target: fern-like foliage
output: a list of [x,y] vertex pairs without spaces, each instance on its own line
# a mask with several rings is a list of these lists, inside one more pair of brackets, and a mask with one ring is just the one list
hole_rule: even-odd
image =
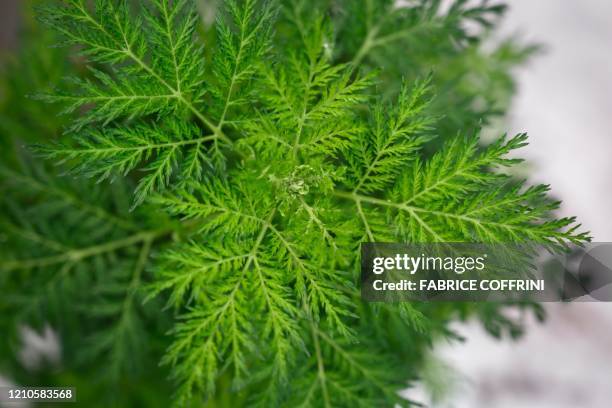
[[[486,0],[470,1],[459,0],[447,3],[438,0],[411,2],[407,7],[397,7],[397,2],[390,0],[366,0],[358,2],[348,0],[340,2],[339,11],[335,17],[337,29],[337,47],[336,60],[344,62],[351,62],[369,70],[385,67],[385,72],[380,79],[382,83],[381,92],[396,94],[403,78],[425,77],[432,69],[436,72],[433,80],[437,96],[428,109],[437,117],[436,126],[437,133],[447,136],[454,136],[458,129],[473,130],[494,117],[504,113],[514,88],[514,81],[508,70],[523,62],[539,50],[536,45],[521,45],[510,39],[491,47],[487,33],[495,26],[507,8],[506,4]],[[314,7],[302,7],[303,12],[308,15]]]
[[[64,104],[66,114],[83,108],[87,110],[68,130],[76,133],[76,145],[43,147],[46,157],[71,159],[90,169],[89,174],[104,177],[114,174],[124,174],[139,167],[149,175],[141,180],[134,204],[139,204],[153,191],[164,189],[174,173],[181,178],[199,178],[210,165],[222,170],[225,160],[224,146],[231,145],[232,141],[225,133],[225,128],[242,119],[236,108],[248,102],[250,85],[257,73],[253,66],[261,60],[268,45],[269,13],[256,11],[256,1],[251,1],[242,8],[230,7],[233,19],[230,23],[221,18],[218,27],[219,47],[209,67],[205,66],[204,48],[194,40],[194,32],[199,19],[190,1],[153,1],[143,9],[142,17],[136,17],[130,11],[129,1],[115,2],[98,1],[91,10],[84,0],[68,0],[59,7],[51,7],[42,14],[43,20],[59,30],[67,43],[81,46],[81,54],[100,65],[90,67],[91,75],[88,79],[73,78],[78,93],[42,94],[41,99]],[[158,126],[143,120],[152,116],[169,128],[160,131]],[[196,122],[188,126],[188,117],[194,117]]]
[[162,115],[170,113],[189,111],[197,115],[202,115],[195,106],[202,97],[203,67],[203,54],[200,48],[192,42],[192,37],[197,19],[191,11],[184,15],[185,1],[170,3],[162,1],[151,2],[151,10],[145,9],[145,18],[135,18],[130,15],[128,2],[112,3],[96,1],[95,10],[90,10],[85,1],[65,1],[63,7],[50,8],[42,17],[63,33],[68,43],[83,46],[82,54],[93,61],[108,65],[112,71],[106,72],[97,69],[93,71],[95,80],[78,83],[82,92],[77,95],[65,95],[51,96],[50,99],[68,102],[67,111],[71,112],[85,105],[94,105],[75,124],[77,129],[91,123],[100,122],[106,124],[120,117],[134,118],[152,114]]
[[426,133],[432,121],[431,117],[422,114],[428,103],[424,96],[427,92],[427,82],[417,84],[411,91],[407,86],[403,86],[395,107],[380,104],[376,105],[370,126],[363,136],[354,138],[354,144],[347,152],[346,156],[352,176],[349,185],[356,192],[374,192],[386,188],[395,180],[397,175],[404,169],[406,161],[414,160],[415,154],[427,140]]
[[[476,109],[474,92],[454,90],[455,79],[429,71],[447,55],[456,69],[471,51],[486,59],[477,46],[483,32],[472,36],[464,25],[472,19],[487,27],[504,7],[485,3],[473,7],[461,0],[443,12],[438,1],[423,1],[397,8],[395,2],[369,0],[356,8],[355,4],[292,1],[270,4],[253,0],[225,2],[212,28],[202,25],[191,0],[147,0],[137,4],[124,0],[64,0],[42,10],[41,18],[78,52],[87,68],[41,99],[61,105],[68,118],[65,134],[52,144],[40,137],[36,149],[49,161],[75,175],[92,177],[99,183],[66,180],[47,167],[13,158],[0,171],[3,236],[11,237],[11,246],[1,247],[0,271],[8,278],[6,287],[26,292],[56,282],[72,288],[63,298],[69,303],[86,293],[88,303],[73,313],[104,328],[72,344],[85,350],[83,362],[110,357],[115,379],[122,379],[140,361],[147,341],[168,347],[157,355],[175,383],[175,404],[182,407],[217,398],[230,405],[267,407],[410,406],[397,392],[418,378],[423,352],[435,337],[452,335],[446,324],[459,316],[477,315],[496,333],[513,323],[502,320],[499,305],[388,304],[373,306],[358,299],[359,243],[370,241],[431,242],[539,242],[554,251],[588,239],[571,218],[553,218],[558,203],[547,198],[548,186],[531,186],[509,175],[507,169],[521,161],[508,156],[527,143],[524,134],[483,145],[475,125],[493,113]],[[414,67],[398,63],[403,47],[416,49]],[[169,338],[158,335],[173,317]],[[457,107],[457,120],[440,115]],[[4,299],[1,307],[14,311],[16,306]],[[437,49],[420,48],[418,38]]]
[[[386,198],[363,194],[356,187],[351,193],[341,192],[336,195],[351,200],[362,213],[364,205],[386,209],[386,218],[393,221],[396,231],[396,238],[413,242],[518,242],[533,241],[554,247],[569,242],[579,243],[588,237],[584,234],[575,234],[574,218],[545,220],[549,213],[558,207],[559,203],[548,200],[545,194],[548,188],[542,185],[523,189],[521,183],[504,174],[491,172],[496,166],[508,166],[521,161],[506,158],[506,154],[525,145],[526,135],[520,134],[510,140],[500,139],[478,153],[478,137],[458,137],[451,141],[424,165],[417,159],[403,174],[395,184]],[[361,217],[365,228],[370,231],[367,214]],[[376,241],[376,235],[372,233],[371,238]]]
[[[143,281],[153,242],[165,238],[173,229],[172,224],[159,219],[160,225],[149,224],[143,214],[130,215],[127,206],[129,199],[128,187],[122,182],[116,183],[112,189],[101,189],[77,182],[73,183],[54,177],[44,168],[24,159],[18,168],[0,167],[0,180],[7,195],[2,201],[3,216],[0,220],[2,231],[11,237],[11,241],[2,246],[0,269],[3,275],[2,286],[10,295],[3,297],[2,309],[13,312],[15,321],[24,319],[36,322],[43,315],[60,330],[72,330],[75,326],[82,328],[71,360],[86,364],[100,356],[112,356],[111,363],[102,369],[110,379],[117,380],[126,372],[135,372],[147,365],[143,352],[149,348],[143,344],[144,326],[155,321],[149,311],[142,308],[142,293],[139,289]],[[16,286],[21,289],[17,292],[10,290]]]

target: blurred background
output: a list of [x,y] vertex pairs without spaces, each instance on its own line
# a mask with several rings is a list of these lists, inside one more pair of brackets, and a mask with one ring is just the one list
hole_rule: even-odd
[[[509,116],[503,125],[511,134],[526,131],[530,134],[530,145],[520,153],[530,163],[530,181],[551,183],[553,194],[563,199],[562,214],[577,216],[596,241],[612,241],[612,135],[612,0],[584,0],[577,2],[550,0],[512,0],[501,31],[502,36],[515,35],[527,42],[535,42],[544,45],[542,52],[517,72],[518,88]],[[528,330],[520,340],[499,342],[491,338],[475,323],[455,327],[467,339],[463,344],[438,344],[431,357],[425,386],[408,392],[413,399],[422,400],[435,407],[540,407],[567,407],[606,408],[612,406],[612,304],[596,303],[579,303],[570,305],[546,304],[549,317],[544,326],[527,320]],[[5,51],[16,47],[20,0],[1,0],[0,5],[0,50]],[[49,347],[51,341],[38,341],[41,347]]]
[[[518,90],[506,121],[500,128],[505,127],[509,133],[528,132],[530,145],[519,152],[528,161],[530,182],[551,184],[553,194],[562,199],[561,215],[576,215],[587,230],[591,230],[594,241],[605,242],[612,240],[612,0],[583,0],[578,2],[551,0],[512,0],[501,30],[501,36],[516,35],[523,41],[543,44],[542,52],[516,72]],[[409,395],[427,401],[434,407],[474,407],[507,408],[513,407],[562,408],[566,407],[605,408],[612,406],[612,303],[575,303],[570,305],[547,304],[548,319],[543,326],[528,318],[526,334],[517,342],[493,340],[475,323],[455,327],[467,340],[462,344],[439,344],[432,354],[427,389],[413,390]],[[438,399],[430,398],[431,391],[437,391]]]

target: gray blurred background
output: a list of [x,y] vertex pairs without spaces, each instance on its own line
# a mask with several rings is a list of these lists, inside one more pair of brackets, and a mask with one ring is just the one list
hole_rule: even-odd
[[[546,51],[517,73],[519,88],[506,127],[510,134],[526,130],[530,135],[530,145],[519,153],[531,164],[530,181],[550,183],[554,194],[563,199],[562,215],[577,215],[596,241],[612,241],[612,99],[612,0],[563,1],[559,0],[509,0],[511,8],[501,30],[503,35],[518,35],[525,40],[544,44]],[[434,407],[469,407],[608,408],[612,406],[612,304],[581,303],[569,305],[548,304],[549,319],[543,327],[529,320],[527,334],[518,342],[499,342],[488,337],[475,323],[456,327],[468,340],[463,344],[439,344],[432,354],[427,385],[408,392],[411,397],[427,401]],[[0,0],[0,51],[13,47],[18,20],[18,0]],[[440,390],[445,397],[433,402],[430,397],[432,389]]]

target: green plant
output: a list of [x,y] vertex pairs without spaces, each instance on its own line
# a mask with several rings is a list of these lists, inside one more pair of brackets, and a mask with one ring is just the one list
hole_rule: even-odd
[[[476,314],[493,334],[520,332],[520,328],[503,316],[503,304],[369,304],[360,301],[357,288],[359,243],[366,241],[442,242],[447,241],[511,242],[538,241],[553,250],[588,239],[569,218],[550,218],[558,203],[547,199],[547,186],[528,187],[498,169],[520,162],[506,156],[526,144],[526,136],[502,137],[485,147],[479,141],[479,127],[501,112],[513,86],[508,70],[534,51],[508,40],[490,54],[482,50],[482,40],[504,6],[457,1],[445,12],[437,1],[420,1],[398,9],[392,1],[225,2],[212,28],[201,22],[190,0],[132,2],[67,0],[39,11],[41,18],[78,57],[62,69],[70,81],[52,81],[57,90],[16,89],[37,97],[19,105],[39,107],[42,101],[62,107],[66,119],[48,131],[28,128],[15,135],[11,99],[4,106],[1,224],[3,245],[0,249],[2,328],[11,335],[2,344],[3,364],[19,379],[33,380],[12,357],[17,325],[23,321],[37,326],[50,321],[63,338],[65,374],[43,374],[36,382],[77,385],[87,403],[125,405],[166,405],[169,386],[164,379],[170,373],[176,392],[172,400],[178,405],[205,403],[222,406],[377,406],[410,405],[397,393],[418,378],[424,352],[436,337],[453,335],[447,323]],[[42,161],[21,150],[19,138],[34,142]],[[32,122],[52,117],[54,112],[24,113]],[[472,36],[464,26],[470,19],[482,27]],[[65,63],[69,59],[63,50],[45,50]]]

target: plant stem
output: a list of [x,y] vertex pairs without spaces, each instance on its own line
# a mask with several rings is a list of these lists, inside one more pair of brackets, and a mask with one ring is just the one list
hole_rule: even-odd
[[60,263],[67,262],[77,262],[87,258],[105,253],[112,252],[142,242],[152,241],[171,232],[173,229],[163,229],[159,230],[154,230],[144,231],[116,240],[88,247],[78,249],[70,250],[61,254],[34,259],[10,261],[0,265],[0,270],[9,271],[19,269],[26,269],[50,266]]

